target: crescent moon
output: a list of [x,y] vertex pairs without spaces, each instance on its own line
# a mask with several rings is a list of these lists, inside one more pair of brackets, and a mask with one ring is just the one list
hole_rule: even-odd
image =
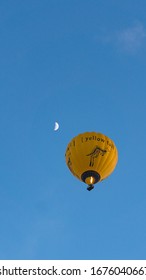
[[54,131],[57,131],[59,129],[59,125],[58,122],[55,122]]

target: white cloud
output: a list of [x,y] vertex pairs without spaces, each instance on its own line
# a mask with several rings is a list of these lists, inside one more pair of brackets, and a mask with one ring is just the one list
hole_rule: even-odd
[[142,46],[145,41],[146,37],[146,31],[144,27],[141,23],[137,23],[137,24],[131,27],[129,27],[121,31],[117,32],[116,37],[116,41],[119,48],[127,52],[134,53],[138,51]]
[[119,50],[130,54],[135,54],[144,46],[142,45],[146,45],[146,29],[142,23],[138,22],[135,23],[135,24],[130,27],[127,27],[123,29],[115,31],[108,31],[104,29],[101,29],[100,34],[101,32],[100,40],[98,36],[98,41],[102,42],[105,45],[110,45],[114,47],[119,51]]

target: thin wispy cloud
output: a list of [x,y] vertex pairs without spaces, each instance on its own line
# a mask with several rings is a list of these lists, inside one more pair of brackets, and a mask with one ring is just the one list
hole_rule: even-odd
[[130,54],[134,54],[138,53],[143,46],[146,45],[146,29],[142,23],[140,22],[136,22],[135,24],[129,27],[124,28],[124,29],[113,31],[111,32],[110,30],[107,34],[107,31],[102,33],[101,40],[105,45],[110,45],[117,49],[119,51],[121,51]]
[[136,53],[142,46],[146,41],[146,30],[142,24],[141,23],[137,23],[137,24],[131,27],[125,28],[125,29],[118,32],[117,32],[116,36],[116,40],[117,46],[122,50],[131,53]]

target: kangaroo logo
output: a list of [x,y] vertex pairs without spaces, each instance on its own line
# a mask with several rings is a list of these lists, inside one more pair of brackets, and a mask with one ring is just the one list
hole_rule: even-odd
[[69,156],[67,163],[68,166],[70,170],[74,175],[80,179],[80,178],[74,171],[72,167],[72,163],[70,158]]
[[99,153],[101,156],[105,156],[104,155],[107,151],[108,150],[104,150],[97,146],[95,146],[95,147],[91,152],[91,153],[86,155],[86,156],[90,156],[90,161],[89,166],[93,167],[94,165],[94,159],[98,157]]
[[69,156],[67,164],[70,170],[71,172],[72,170],[71,166],[72,164],[72,163],[70,158]]

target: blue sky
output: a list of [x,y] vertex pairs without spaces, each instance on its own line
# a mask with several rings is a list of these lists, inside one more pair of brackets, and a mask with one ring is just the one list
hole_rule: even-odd
[[[0,259],[146,259],[146,188],[145,184],[146,102],[146,5],[145,0],[136,1],[130,0],[125,1],[121,0],[66,0],[20,1],[0,0],[0,141],[0,253]],[[65,151],[68,143],[75,135],[88,131],[97,131],[109,136],[115,143],[118,149],[119,157],[118,165],[112,175],[106,180],[96,185],[95,189],[91,192],[86,191],[86,185],[72,176],[65,163]],[[60,126],[59,131],[53,131],[55,121],[59,122]]]

